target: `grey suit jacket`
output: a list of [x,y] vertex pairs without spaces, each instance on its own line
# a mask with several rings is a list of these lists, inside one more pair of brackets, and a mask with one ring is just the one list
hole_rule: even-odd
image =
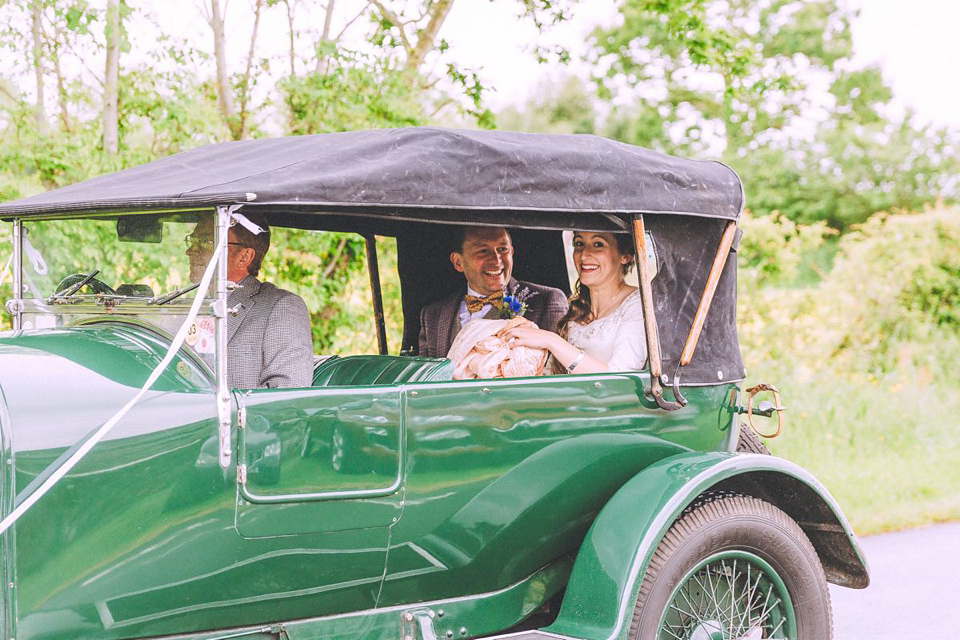
[[[445,358],[460,327],[459,318],[460,304],[466,292],[465,286],[460,292],[442,300],[432,303],[421,310],[420,319],[419,356]],[[507,286],[507,294],[514,294],[526,288],[532,293],[527,299],[528,308],[523,317],[533,322],[543,329],[552,331],[568,309],[567,299],[564,293],[559,289],[511,279]]]
[[309,313],[303,299],[295,294],[249,276],[240,282],[241,287],[230,293],[227,305],[232,308],[239,306],[239,315],[228,317],[228,383],[231,388],[295,387],[311,386],[312,378],[313,350]]

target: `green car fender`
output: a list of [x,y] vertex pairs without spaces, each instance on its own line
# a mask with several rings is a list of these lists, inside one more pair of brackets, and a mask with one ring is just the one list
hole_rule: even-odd
[[805,532],[819,555],[828,581],[848,587],[865,588],[869,581],[866,563],[850,526],[831,495],[810,473],[789,461],[769,455],[711,452],[678,454],[654,463],[635,476],[613,495],[595,519],[577,555],[558,618],[545,631],[586,639],[626,638],[640,585],[647,567],[659,543],[678,516],[702,494],[715,491],[728,491],[750,495],[770,502],[789,514]]

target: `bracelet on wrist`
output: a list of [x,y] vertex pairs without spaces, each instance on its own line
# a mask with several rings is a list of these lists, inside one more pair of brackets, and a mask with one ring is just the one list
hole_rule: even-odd
[[569,373],[572,373],[576,367],[580,364],[586,355],[584,350],[578,348],[579,354],[575,358],[566,368]]

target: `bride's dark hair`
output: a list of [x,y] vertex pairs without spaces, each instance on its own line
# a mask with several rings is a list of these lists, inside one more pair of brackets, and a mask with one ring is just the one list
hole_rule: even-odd
[[[556,331],[564,340],[568,340],[568,329],[571,322],[585,324],[591,322],[591,300],[589,288],[581,285],[579,280],[575,283],[573,294],[569,299],[569,308],[567,313],[562,317],[558,323]],[[635,252],[633,239],[630,234],[613,234],[616,242],[618,252],[622,255],[627,255],[631,257],[630,261],[622,266],[624,276],[633,268]],[[553,358],[553,369],[555,373],[564,373],[565,369]]]

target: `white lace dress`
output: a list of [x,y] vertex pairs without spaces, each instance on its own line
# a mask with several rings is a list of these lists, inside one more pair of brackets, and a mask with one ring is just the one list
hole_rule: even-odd
[[647,359],[647,349],[643,318],[641,294],[639,290],[629,295],[611,314],[587,324],[570,323],[568,329],[568,341],[599,361],[607,363],[610,371],[630,371],[642,369]]

